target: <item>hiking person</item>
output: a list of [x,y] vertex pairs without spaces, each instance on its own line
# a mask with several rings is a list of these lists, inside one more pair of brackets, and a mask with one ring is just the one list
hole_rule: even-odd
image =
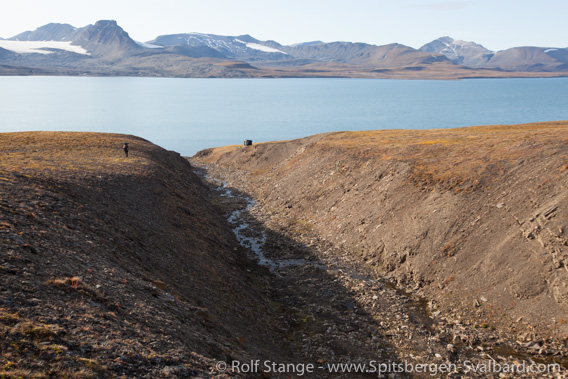
[[123,145],[123,149],[125,153],[125,156],[128,157],[129,147],[129,143],[125,142]]

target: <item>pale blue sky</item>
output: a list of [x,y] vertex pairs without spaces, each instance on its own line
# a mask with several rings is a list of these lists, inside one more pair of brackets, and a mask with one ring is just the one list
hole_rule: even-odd
[[225,35],[249,34],[260,40],[272,39],[284,45],[313,40],[363,42],[381,45],[396,42],[417,48],[432,40],[445,35],[458,39],[477,42],[492,50],[499,50],[517,46],[568,47],[568,0],[348,0],[168,0],[88,0],[21,0],[13,1],[1,0],[0,13],[0,37],[8,38],[27,30],[31,30],[50,22],[68,23],[79,28],[102,19],[114,19],[137,41],[147,41],[163,34],[198,32]]

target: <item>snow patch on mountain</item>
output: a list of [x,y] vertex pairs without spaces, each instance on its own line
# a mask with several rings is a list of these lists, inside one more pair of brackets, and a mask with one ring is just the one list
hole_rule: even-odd
[[269,53],[278,53],[287,55],[288,54],[284,52],[270,47],[255,43],[246,43],[246,46],[251,49],[257,50]]
[[84,55],[91,55],[87,50],[80,46],[72,45],[70,41],[22,41],[0,40],[0,47],[19,54],[28,54],[32,53],[47,54],[51,54],[56,52],[52,50],[62,50]]
[[155,45],[156,44],[151,44],[143,42],[135,41],[137,45],[138,45],[145,48],[152,49],[159,49],[163,48],[163,46]]

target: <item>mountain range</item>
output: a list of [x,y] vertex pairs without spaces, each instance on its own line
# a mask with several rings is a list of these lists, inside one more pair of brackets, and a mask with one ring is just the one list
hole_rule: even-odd
[[479,44],[442,37],[417,49],[396,43],[380,46],[364,43],[312,41],[293,45],[282,45],[275,41],[260,41],[249,35],[230,36],[196,33],[163,35],[146,42],[136,42],[113,20],[103,20],[79,29],[67,24],[47,24],[33,31],[27,31],[7,39],[0,39],[0,75],[104,75],[188,77],[343,77],[448,78],[524,76],[568,76],[568,48],[517,47],[494,53]]
[[524,71],[543,72],[568,71],[568,49],[564,48],[522,47],[516,47],[496,52],[490,50],[478,44],[459,40],[455,40],[449,37],[442,37],[421,47],[419,50],[425,52],[442,54],[448,58],[452,63],[463,65],[473,68],[494,68],[511,71]]

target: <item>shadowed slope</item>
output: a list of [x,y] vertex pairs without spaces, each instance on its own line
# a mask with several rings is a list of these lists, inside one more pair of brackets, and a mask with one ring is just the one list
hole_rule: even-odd
[[[251,267],[225,222],[212,207],[206,189],[191,171],[191,166],[176,153],[166,151],[144,140],[132,136],[88,133],[42,133],[0,133],[0,191],[0,331],[3,340],[0,374],[28,377],[53,375],[75,377],[99,377],[124,375],[128,377],[208,376],[216,360],[242,358],[285,354],[275,341],[268,303],[256,289],[253,276],[245,270]],[[123,141],[130,141],[130,157],[125,158],[121,148]]]

